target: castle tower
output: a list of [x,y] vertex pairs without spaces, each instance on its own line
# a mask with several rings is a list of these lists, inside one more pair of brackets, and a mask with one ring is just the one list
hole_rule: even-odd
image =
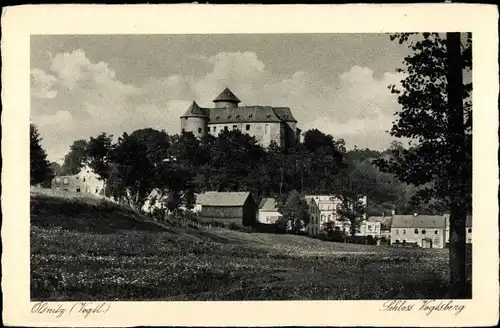
[[184,114],[180,117],[181,121],[181,132],[192,132],[195,137],[201,137],[207,134],[208,115],[203,109],[199,107],[195,101],[193,102]]
[[215,107],[218,108],[226,108],[228,107],[233,108],[237,107],[240,102],[240,101],[227,87],[212,101],[215,103]]

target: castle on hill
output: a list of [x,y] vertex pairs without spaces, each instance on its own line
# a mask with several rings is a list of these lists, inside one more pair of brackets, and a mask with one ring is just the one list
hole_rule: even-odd
[[216,136],[223,130],[239,130],[256,138],[261,146],[266,147],[270,145],[272,141],[286,148],[296,145],[300,138],[301,130],[297,128],[297,121],[293,116],[289,107],[275,107],[258,105],[250,106],[237,106],[241,102],[227,87],[213,100],[215,108],[205,108],[201,107],[194,101],[187,110],[180,118],[182,132],[192,132],[197,138],[209,134]]

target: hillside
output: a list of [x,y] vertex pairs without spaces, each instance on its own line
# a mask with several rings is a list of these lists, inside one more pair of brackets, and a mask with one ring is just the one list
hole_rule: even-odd
[[294,299],[367,299],[390,298],[445,298],[447,275],[447,250],[415,250],[324,242],[303,236],[244,233],[222,229],[198,227],[186,227],[159,224],[125,207],[87,196],[70,198],[63,194],[32,190],[31,266],[32,270],[31,291],[32,300],[193,300]]

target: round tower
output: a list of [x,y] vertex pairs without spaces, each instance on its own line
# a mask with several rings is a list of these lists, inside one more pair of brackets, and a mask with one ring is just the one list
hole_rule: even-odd
[[183,116],[180,117],[181,121],[181,132],[192,132],[195,137],[201,137],[207,134],[208,119],[208,115],[203,109],[199,107],[194,100]]
[[215,107],[218,108],[232,108],[237,107],[240,102],[240,101],[227,87],[212,101],[215,103]]

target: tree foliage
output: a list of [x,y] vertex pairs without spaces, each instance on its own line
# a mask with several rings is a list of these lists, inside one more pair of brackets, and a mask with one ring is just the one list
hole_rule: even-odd
[[73,142],[73,143],[70,147],[69,153],[65,155],[63,164],[61,170],[61,175],[74,175],[80,172],[82,167],[86,164],[87,158],[87,150],[88,140],[81,139]]
[[45,150],[42,148],[41,143],[42,138],[41,137],[36,126],[34,124],[30,124],[30,184],[34,185],[42,183],[46,181],[50,181],[53,175],[53,171],[50,169],[49,164]]

